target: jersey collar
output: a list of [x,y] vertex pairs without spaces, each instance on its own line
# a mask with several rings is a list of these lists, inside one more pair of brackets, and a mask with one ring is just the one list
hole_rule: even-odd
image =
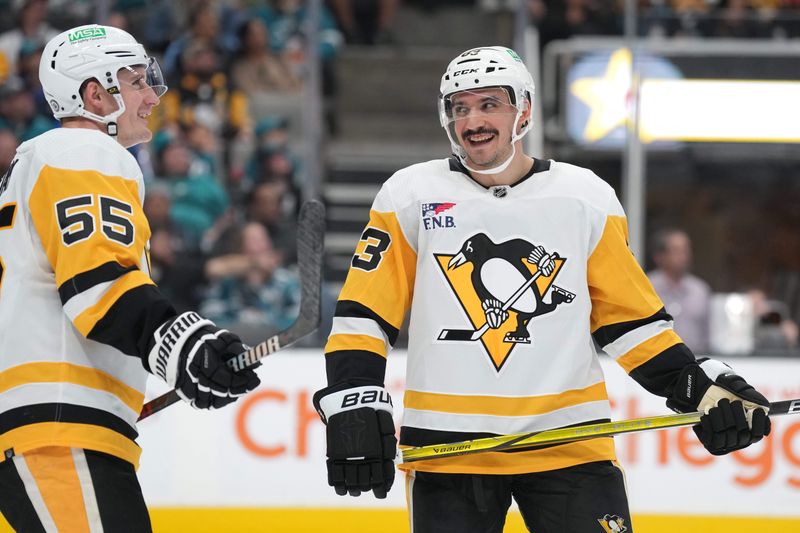
[[[534,163],[528,172],[514,183],[509,186],[513,188],[522,183],[535,174],[540,172],[544,172],[550,170],[551,161],[542,159],[534,158]],[[481,184],[474,179],[468,169],[466,169],[456,157],[450,157],[448,160],[450,171],[462,173],[479,186],[485,190],[489,190],[493,187],[488,187]]]

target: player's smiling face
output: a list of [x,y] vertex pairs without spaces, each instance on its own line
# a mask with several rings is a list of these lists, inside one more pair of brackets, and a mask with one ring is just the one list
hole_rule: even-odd
[[120,82],[120,90],[126,109],[118,119],[118,142],[127,148],[140,143],[150,141],[152,134],[148,126],[148,118],[153,109],[161,101],[153,89],[147,85],[144,67],[131,67],[131,71],[123,67],[118,73],[118,78]]
[[465,150],[467,158],[474,167],[489,169],[503,163],[510,155],[512,151],[511,137],[518,109],[511,104],[506,90],[496,87],[456,93],[450,97],[454,132],[458,142]]

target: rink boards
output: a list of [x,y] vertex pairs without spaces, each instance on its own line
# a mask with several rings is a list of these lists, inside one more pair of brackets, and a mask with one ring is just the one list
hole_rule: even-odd
[[[339,497],[326,485],[324,429],[309,401],[315,390],[324,385],[324,361],[320,351],[290,350],[270,358],[259,371],[263,386],[233,406],[217,412],[198,412],[181,403],[141,423],[139,443],[144,448],[139,473],[156,531],[307,532],[374,532],[388,533],[408,531],[402,475],[387,499]],[[800,532],[800,416],[773,418],[773,434],[763,442],[729,456],[716,458],[707,454],[688,427],[618,437],[616,441],[619,459],[626,471],[635,530],[648,533],[679,531],[683,533]],[[800,397],[800,360],[750,358],[727,361],[771,400]],[[610,360],[603,361],[614,420],[668,413],[662,399],[649,395]],[[390,355],[386,381],[395,401],[397,420],[402,416],[402,396],[405,354],[395,352]],[[525,532],[518,515],[512,514],[505,532]],[[149,397],[164,390],[154,381]]]

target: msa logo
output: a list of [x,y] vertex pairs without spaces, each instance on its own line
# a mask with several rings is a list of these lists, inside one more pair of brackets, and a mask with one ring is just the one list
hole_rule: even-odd
[[477,73],[479,69],[475,68],[471,68],[473,69],[467,69],[459,71],[457,71],[453,73],[453,77],[455,77],[463,75]]
[[421,212],[423,225],[426,230],[442,228],[456,228],[453,215],[443,215],[442,213],[457,205],[451,202],[442,202],[440,203],[423,203],[421,206]]
[[92,38],[101,37],[106,37],[106,31],[104,28],[96,27],[91,28],[87,28],[76,31],[69,34],[69,41],[72,43]]

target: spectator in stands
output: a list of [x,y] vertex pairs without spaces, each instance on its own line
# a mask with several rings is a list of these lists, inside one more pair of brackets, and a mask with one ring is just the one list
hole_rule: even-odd
[[300,300],[300,286],[296,275],[291,271],[280,266],[280,261],[272,246],[270,235],[261,224],[250,222],[234,230],[229,254],[209,259],[206,265],[205,272],[211,283],[205,300],[201,307],[202,313],[217,324],[235,330],[247,342],[259,341],[272,331],[276,332],[287,328],[298,316]]
[[711,35],[713,32],[710,3],[705,0],[671,0],[671,5],[677,21],[677,26],[673,34],[674,36],[689,37],[701,37]]
[[143,208],[151,229],[150,246],[150,260],[151,276],[164,294],[168,295],[176,309],[181,312],[199,307],[201,298],[201,289],[205,280],[204,275],[204,259],[202,254],[189,233],[179,225],[174,223],[171,216],[171,197],[169,187],[164,184],[155,183],[148,186]]
[[11,130],[7,129],[0,129],[0,176],[4,175],[8,170],[12,161],[13,161],[19,142],[17,138]]
[[682,230],[671,228],[656,232],[651,241],[653,252],[652,256],[656,269],[647,274],[657,293],[664,303],[666,310],[674,319],[674,329],[694,352],[705,353],[709,350],[709,323],[711,290],[707,283],[690,272],[692,258],[691,243],[688,235]]
[[0,129],[10,129],[21,143],[55,127],[56,123],[52,118],[38,113],[34,95],[26,86],[23,80],[17,76],[13,76],[6,79],[0,88]]
[[189,130],[198,125],[207,128],[214,137],[221,138],[223,144],[221,152],[225,175],[241,176],[248,156],[237,153],[240,147],[248,148],[252,142],[252,127],[248,109],[248,101],[245,94],[231,86],[229,78],[221,67],[221,60],[215,47],[198,41],[189,46],[183,53],[183,74],[177,87],[172,88],[161,99],[161,104],[153,110],[151,117],[151,129],[173,129],[177,126]]
[[261,223],[272,237],[273,246],[283,265],[295,264],[297,255],[296,244],[296,224],[292,212],[287,210],[286,200],[286,186],[282,183],[273,183],[263,182],[257,184],[252,188],[247,196],[245,205],[248,221]]
[[252,18],[243,24],[239,33],[241,47],[237,57],[233,64],[231,76],[234,86],[249,95],[260,92],[277,92],[298,91],[302,86],[302,80],[294,74],[283,56],[277,55],[271,50],[268,30],[263,20],[259,18]]
[[38,69],[43,49],[42,46],[32,41],[26,41],[20,49],[17,66],[18,74],[28,91],[32,93],[35,103],[37,113],[47,117],[51,115],[52,111],[46,99],[40,82]]
[[390,44],[394,42],[392,29],[394,18],[401,0],[328,0],[344,36],[345,40],[348,44]]
[[206,48],[214,49],[220,60],[220,66],[224,68],[230,56],[236,48],[237,44],[228,39],[226,35],[220,31],[220,24],[218,12],[214,4],[208,1],[200,1],[188,14],[188,31],[170,43],[164,54],[164,65],[165,73],[170,81],[171,86],[183,78],[184,70],[183,59],[187,50],[193,45],[202,45]]
[[783,302],[776,300],[768,299],[766,293],[760,289],[753,289],[747,292],[752,300],[754,314],[756,318],[754,329],[754,350],[757,355],[760,351],[766,355],[770,355],[776,352],[787,352],[798,347],[798,325],[790,317],[788,306]]
[[751,9],[750,0],[727,0],[726,4],[720,11],[719,15],[716,19],[712,33],[715,37],[736,38],[753,38],[759,36],[759,28],[754,16],[756,15]]
[[228,207],[229,202],[227,193],[213,175],[196,173],[197,167],[193,168],[195,160],[183,138],[174,138],[164,142],[162,147],[157,151],[158,157],[157,173],[159,178],[169,187],[172,203],[170,214],[172,221],[181,228],[193,246],[199,246],[205,234],[223,214]]
[[186,142],[194,157],[193,162],[193,168],[197,174],[216,175],[220,175],[224,170],[222,167],[220,159],[220,140],[209,127],[202,123],[195,123],[184,128]]
[[28,42],[43,47],[50,39],[56,36],[59,32],[48,24],[46,20],[47,12],[47,0],[22,0],[13,2],[18,22],[14,28],[0,35],[0,83],[9,76],[17,74],[17,62],[21,48]]
[[[306,61],[307,23],[308,12],[305,0],[271,0],[268,5],[257,8],[252,13],[264,20],[269,31],[270,43],[273,51],[283,56],[298,77],[302,77]],[[324,112],[328,130],[335,134],[337,127],[332,100],[336,92],[335,59],[343,42],[343,38],[330,11],[323,4],[317,35],[319,42],[319,54],[322,65],[322,92],[326,100]]]
[[573,36],[584,35],[603,35],[619,33],[613,6],[610,2],[600,2],[592,0],[579,0],[551,1],[538,0],[528,3],[532,23],[539,28],[541,46],[555,39],[566,39]]

